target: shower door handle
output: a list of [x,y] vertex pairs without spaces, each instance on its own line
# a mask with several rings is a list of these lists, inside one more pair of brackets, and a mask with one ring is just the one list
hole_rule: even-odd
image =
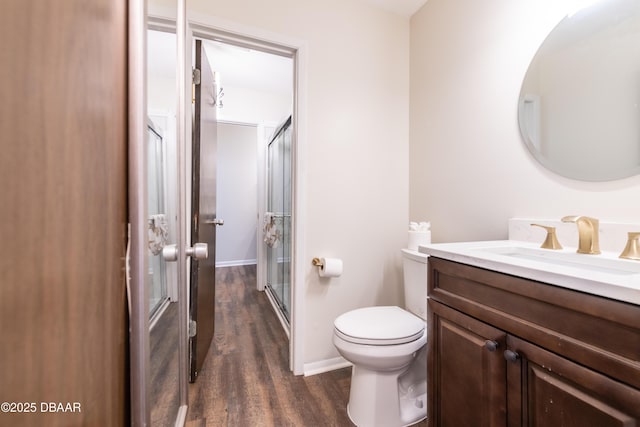
[[208,224],[212,224],[220,226],[223,226],[224,224],[224,220],[220,218],[215,218],[217,219],[209,220],[208,220],[203,223]]
[[[205,243],[196,243],[193,247],[189,247],[185,248],[185,256],[190,256],[196,259],[200,260],[208,258],[208,245]],[[177,261],[179,254],[178,250],[177,245],[167,245],[163,247],[162,251],[162,255],[164,260],[169,262],[173,262]]]
[[162,256],[165,261],[169,262],[173,262],[177,261],[178,257],[178,250],[177,245],[173,244],[171,245],[165,245],[162,250]]

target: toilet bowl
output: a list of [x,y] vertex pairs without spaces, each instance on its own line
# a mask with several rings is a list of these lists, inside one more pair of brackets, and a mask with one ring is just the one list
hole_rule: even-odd
[[338,316],[334,322],[333,343],[342,357],[353,364],[349,400],[346,410],[352,422],[360,427],[398,427],[412,425],[426,418],[426,341],[426,300],[427,256],[414,251],[403,249],[405,281],[405,304],[411,312],[396,306],[380,306],[355,309]]
[[[419,352],[424,350],[427,339],[424,320],[396,306],[362,308],[348,312],[338,317],[334,323],[333,342],[339,353],[347,360],[353,363],[349,402],[347,406],[348,415],[354,424],[364,427],[385,426],[385,427],[406,426],[419,422],[426,417],[426,359],[423,367],[414,363]],[[411,380],[402,382],[403,376]]]

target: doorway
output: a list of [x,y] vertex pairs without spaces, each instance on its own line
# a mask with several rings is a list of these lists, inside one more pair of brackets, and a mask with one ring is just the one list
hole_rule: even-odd
[[[294,100],[294,60],[290,54],[266,52],[260,48],[217,37],[203,38],[203,44],[219,86],[216,101],[218,108],[218,216],[225,219],[225,226],[219,229],[216,244],[216,266],[257,265],[257,289],[264,290],[272,286],[268,296],[286,332],[290,337],[291,286],[290,288],[291,231],[286,232],[287,244],[280,246],[279,251],[287,250],[286,263],[282,262],[286,257],[272,254],[274,249],[267,242],[266,230],[273,221],[283,221],[280,217],[273,217],[274,213],[282,215],[282,207],[277,209],[272,206],[270,187],[275,176],[270,165],[274,159],[285,160],[273,155],[282,151],[282,142],[273,142],[277,132],[283,131],[283,122],[287,123],[287,173],[289,185],[291,181],[292,116]],[[287,225],[290,231],[292,194],[290,184],[285,195],[281,185],[279,198],[289,202]],[[287,276],[287,285],[280,279],[277,285],[272,279],[275,270],[269,268],[275,259],[281,261],[277,267],[281,278]],[[275,243],[283,243],[282,238]]]
[[[219,123],[227,127],[236,128],[241,127],[251,129],[255,137],[253,148],[256,157],[253,166],[257,177],[264,177],[263,181],[254,181],[254,195],[242,200],[241,205],[253,204],[252,226],[255,255],[238,258],[252,261],[265,269],[262,274],[259,267],[256,286],[260,289],[264,288],[266,281],[266,255],[263,240],[264,209],[257,209],[266,205],[266,147],[276,129],[284,117],[293,114],[292,129],[292,198],[293,211],[296,212],[296,202],[295,191],[302,192],[302,186],[296,186],[296,167],[300,149],[298,139],[301,129],[305,129],[304,115],[298,115],[300,94],[298,88],[306,86],[300,83],[300,62],[304,66],[305,49],[296,40],[289,41],[285,38],[280,41],[284,47],[268,42],[259,42],[249,36],[240,36],[229,31],[215,30],[192,22],[188,27],[189,37],[193,39],[199,38],[207,44],[216,42],[223,48],[235,48],[249,56],[261,54],[274,58],[283,58],[288,61],[289,77],[287,83],[290,92],[280,105],[286,104],[287,110],[270,107],[258,97],[239,105],[238,100],[245,99],[251,88],[235,85],[233,77],[243,77],[242,73],[230,74],[222,69],[218,75],[221,92],[215,95],[220,95]],[[291,326],[287,331],[290,335],[290,367],[296,375],[302,373],[303,324],[296,327],[296,310],[302,310],[303,304],[295,304],[295,285],[290,290],[291,299]],[[292,223],[292,230],[291,284],[296,284],[296,274],[301,280],[304,276],[302,263],[296,264],[295,259],[303,259],[296,250],[296,232],[296,224]],[[235,217],[225,213],[225,204],[221,203],[218,210],[219,217],[227,219],[225,226],[218,228],[218,238],[224,241],[224,233],[231,230],[229,218]],[[211,53],[214,69],[224,65],[224,61],[219,64],[218,55]],[[262,70],[262,76],[267,78],[266,68],[259,66],[251,66],[244,69]],[[182,126],[186,126],[186,134],[191,135],[190,124],[188,119]],[[191,91],[187,89],[187,103],[190,104]],[[270,115],[260,117],[260,111],[268,111]],[[216,250],[219,263],[222,254],[220,250]],[[219,148],[226,143],[223,137],[219,143]],[[298,211],[297,218],[301,218],[303,212]],[[264,89],[263,94],[275,91]],[[302,291],[298,297],[304,302]],[[261,92],[253,87],[253,93]],[[274,84],[279,79],[270,79]],[[232,56],[236,64],[240,61]],[[169,263],[168,269],[176,265]],[[225,179],[218,179],[224,185]],[[296,346],[298,356],[296,365]],[[299,339],[295,340],[296,332]]]

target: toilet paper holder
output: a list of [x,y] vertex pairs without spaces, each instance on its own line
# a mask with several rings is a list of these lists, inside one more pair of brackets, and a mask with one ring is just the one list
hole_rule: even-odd
[[337,258],[325,258],[317,257],[312,259],[312,264],[318,268],[318,275],[323,278],[333,278],[341,276],[343,271],[343,263],[341,259]]

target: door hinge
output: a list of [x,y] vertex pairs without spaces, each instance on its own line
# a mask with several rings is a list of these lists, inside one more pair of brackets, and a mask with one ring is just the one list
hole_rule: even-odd
[[199,85],[201,82],[201,72],[199,69],[195,68],[193,68],[192,75],[192,80],[195,85]]
[[188,334],[189,338],[192,338],[196,336],[197,329],[197,325],[196,321],[190,319],[188,329]]

